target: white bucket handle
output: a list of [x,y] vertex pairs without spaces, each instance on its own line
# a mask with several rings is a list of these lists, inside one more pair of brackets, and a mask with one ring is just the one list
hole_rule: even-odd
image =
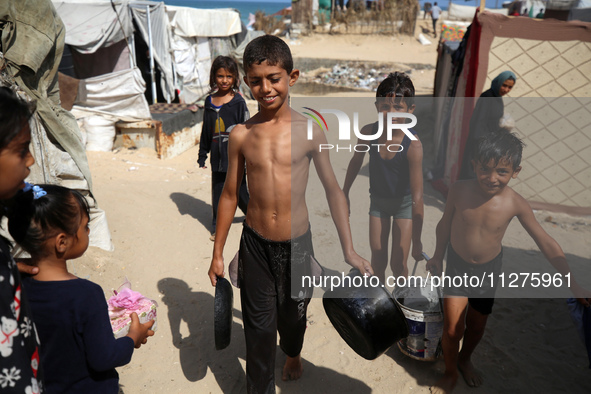
[[[413,268],[412,275],[413,276],[415,275],[416,269],[419,261],[417,260],[416,260]],[[431,258],[429,257],[423,250],[422,255],[426,262],[427,261]]]

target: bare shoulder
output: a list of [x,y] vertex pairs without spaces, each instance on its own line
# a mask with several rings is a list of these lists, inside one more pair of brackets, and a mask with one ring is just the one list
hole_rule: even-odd
[[414,147],[416,148],[417,147],[421,149],[422,149],[422,143],[418,134],[419,133],[415,134],[414,133],[414,138],[415,136],[416,140],[411,140],[410,142],[410,146],[411,148]]
[[258,112],[255,114],[243,123],[241,124],[247,126],[249,126],[248,127],[262,123],[261,115],[260,112]]
[[240,124],[236,124],[233,128],[230,134],[230,141],[239,141],[245,138],[249,130],[249,126],[248,121]]
[[362,127],[360,133],[364,135],[372,135],[373,133],[373,122]]
[[[292,138],[298,139],[300,138],[309,140],[310,139],[308,128],[308,119],[300,113],[292,109],[291,110],[291,118],[286,121],[290,122]],[[315,124],[312,125],[313,135],[315,136],[319,131],[319,127]]]
[[243,123],[241,125],[240,132],[243,138],[251,132],[255,132],[260,129],[266,127],[266,123],[259,112],[254,115]]
[[[290,120],[291,124],[297,128],[303,127],[301,128],[307,129],[308,120],[310,120],[310,119],[304,116],[304,115],[297,111],[293,109],[291,109],[290,114]],[[313,126],[318,126],[313,122],[312,122]]]
[[504,191],[506,194],[505,198],[507,202],[511,204],[516,210],[515,215],[520,215],[524,213],[533,213],[531,207],[525,198],[518,193],[512,188],[508,186],[506,186]]
[[418,139],[416,140],[411,140],[410,145],[409,143],[408,154],[411,155],[420,155],[422,158],[423,148],[422,143],[417,135],[414,136]]
[[311,147],[307,145],[316,145],[326,142],[326,137],[323,131],[318,124],[311,122],[311,128],[309,123],[309,119],[293,109],[291,111],[291,123],[290,121],[292,141],[309,148]]
[[299,122],[297,123],[303,122],[307,122],[307,118],[299,112],[293,109],[291,109],[291,118],[292,122]]

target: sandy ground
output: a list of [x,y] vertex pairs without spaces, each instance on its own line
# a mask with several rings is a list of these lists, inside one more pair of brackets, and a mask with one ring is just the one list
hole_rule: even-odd
[[[107,213],[115,249],[114,253],[91,248],[85,256],[71,263],[71,272],[100,284],[107,296],[128,277],[133,288],[158,301],[158,330],[146,345],[136,351],[130,364],[119,369],[123,393],[245,393],[245,349],[238,289],[234,294],[234,319],[231,344],[224,351],[214,349],[213,312],[214,290],[207,276],[213,243],[208,240],[211,215],[210,170],[199,169],[196,164],[198,150],[195,146],[178,157],[162,161],[149,149],[88,152],[96,199]],[[486,381],[480,389],[471,389],[460,379],[457,393],[542,392],[590,392],[591,388],[587,358],[563,299],[499,299],[490,318],[486,333],[474,356],[477,367]],[[279,393],[399,393],[426,392],[444,370],[443,361],[423,362],[410,359],[394,346],[372,362],[361,358],[341,339],[327,318],[320,299],[313,299],[308,310],[308,328],[303,350],[304,376],[297,382],[276,381]],[[323,35],[301,38],[301,44],[293,46],[294,55],[311,57],[321,52],[323,57],[346,58],[399,62],[402,57],[414,63],[436,63],[435,45],[424,47],[413,38],[393,38],[380,36],[352,37]],[[589,270],[591,250],[588,240],[591,233],[591,218],[536,212],[545,230],[558,240],[577,272]],[[334,232],[325,198],[309,198],[317,186],[311,185],[308,200],[316,251],[320,262],[340,261],[340,256],[332,254]],[[518,273],[521,265],[548,265],[527,233],[514,220],[505,237],[505,265]],[[367,176],[360,175],[355,185],[352,222],[355,248],[369,259],[367,212]],[[426,252],[432,254],[435,244],[435,226],[441,216],[445,201],[426,183],[423,243]],[[225,252],[227,263],[237,250],[243,217],[239,212],[232,226]],[[280,377],[284,358],[278,347],[276,373]],[[434,82],[431,74],[422,83],[425,87]],[[344,167],[334,167],[341,182]],[[417,272],[423,272],[424,262]]]
[[[342,34],[315,34],[310,36],[302,36],[296,40],[286,40],[291,48],[294,58],[301,57],[323,58],[328,59],[366,61],[370,62],[389,63],[393,64],[393,71],[401,71],[414,70],[411,74],[417,95],[432,94],[435,72],[434,67],[436,62],[438,41],[431,36],[428,37],[432,45],[421,45],[416,37],[402,36]],[[418,20],[417,36],[423,28],[432,29],[431,20]],[[432,65],[433,69],[413,70],[417,65]]]

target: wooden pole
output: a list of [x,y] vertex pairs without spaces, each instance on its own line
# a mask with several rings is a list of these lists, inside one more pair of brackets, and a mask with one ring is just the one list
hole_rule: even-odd
[[485,10],[485,6],[486,0],[480,0],[480,3],[479,12],[483,12]]
[[331,3],[331,7],[330,20],[331,24],[334,18],[336,2],[336,0],[332,0]]
[[292,19],[292,23],[299,23],[300,17],[299,13],[300,11],[300,2],[298,1],[292,1],[291,5],[292,9],[292,13],[291,17]]

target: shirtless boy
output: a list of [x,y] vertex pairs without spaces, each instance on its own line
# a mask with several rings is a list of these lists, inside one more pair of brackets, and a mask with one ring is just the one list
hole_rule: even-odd
[[[445,275],[450,277],[465,275],[482,277],[482,273],[500,273],[502,261],[502,239],[512,218],[517,217],[520,223],[536,243],[549,262],[563,275],[569,274],[570,270],[563,251],[556,241],[548,235],[536,220],[531,208],[525,199],[508,186],[509,181],[516,178],[521,169],[520,165],[523,143],[516,135],[501,128],[479,140],[472,162],[477,179],[456,182],[450,189],[442,218],[436,227],[436,250],[432,259],[428,261],[427,268],[434,276],[442,272],[442,261],[447,248],[447,262]],[[460,371],[468,385],[475,387],[481,385],[482,379],[475,370],[470,357],[483,336],[488,316],[491,312],[494,301],[495,288],[489,283],[481,288],[471,288],[445,287],[444,292],[444,329],[442,343],[445,365],[445,374],[430,390],[434,393],[447,393],[452,391],[456,383]],[[573,278],[571,290],[582,304],[588,305],[589,292],[578,285]],[[464,341],[460,352],[459,343],[463,336]]]
[[[353,248],[348,218],[347,202],[334,175],[327,151],[319,152],[318,147],[327,140],[319,129],[314,129],[312,141],[306,138],[307,119],[291,110],[288,101],[289,88],[295,84],[299,76],[299,70],[293,68],[293,62],[289,48],[280,38],[266,35],[249,42],[244,54],[245,81],[260,106],[259,112],[245,123],[235,127],[230,135],[228,173],[219,204],[217,230],[209,276],[213,286],[224,273],[223,250],[237,205],[239,188],[246,164],[250,199],[240,245],[239,274],[241,298],[247,352],[246,361],[247,389],[249,393],[275,393],[274,371],[277,331],[280,335],[280,346],[287,356],[283,371],[282,380],[298,380],[303,370],[300,354],[306,325],[306,310],[311,294],[310,288],[295,299],[291,298],[291,264],[308,264],[313,253],[308,214],[305,197],[310,161],[314,160],[318,175],[325,189],[330,210],[342,245],[345,261],[365,274],[373,274],[369,262],[357,255]],[[299,143],[292,146],[292,138]]]

